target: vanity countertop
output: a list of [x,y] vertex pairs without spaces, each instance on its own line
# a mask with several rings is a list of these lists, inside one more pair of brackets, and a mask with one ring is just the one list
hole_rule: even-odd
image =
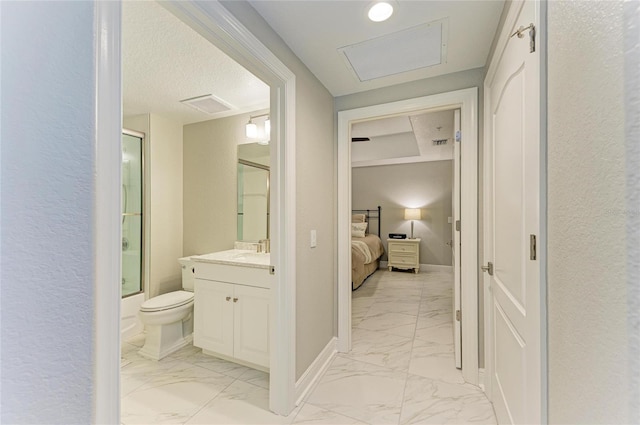
[[258,253],[252,250],[232,249],[231,250],[221,251],[203,255],[193,256],[191,257],[192,261],[219,264],[232,265],[244,267],[268,269],[270,265],[270,253]]

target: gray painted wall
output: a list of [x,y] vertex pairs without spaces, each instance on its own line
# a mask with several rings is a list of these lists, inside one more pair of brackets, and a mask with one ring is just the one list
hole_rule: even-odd
[[[627,323],[626,214],[625,190],[623,5],[622,1],[564,1],[548,3],[548,314],[549,423],[631,423],[629,403],[639,404],[629,396],[629,330]],[[575,28],[589,28],[589,31],[576,31]]]
[[637,280],[640,275],[640,145],[638,141],[640,137],[640,99],[637,95],[640,91],[640,2],[626,2],[624,6],[625,18],[625,74],[626,160],[627,190],[627,260],[627,279],[629,323],[630,388],[629,397],[631,401],[629,423],[640,423],[640,287]]
[[[296,215],[297,241],[296,312],[297,317],[296,344],[296,378],[301,376],[335,335],[336,317],[335,303],[336,267],[335,261],[336,243],[336,180],[333,97],[250,5],[243,1],[226,1],[222,4],[229,10],[296,75]],[[317,248],[310,248],[310,230],[317,230]]]
[[[375,209],[378,205],[382,206],[381,237],[387,251],[387,239],[389,233],[405,233],[410,236],[410,222],[404,219],[404,208],[421,208],[422,220],[414,220],[414,237],[421,238],[420,249],[420,263],[424,264],[452,266],[452,248],[445,244],[452,239],[452,225],[448,223],[448,217],[452,216],[453,164],[451,160],[418,163],[352,168],[352,208]],[[377,226],[377,222],[371,221],[371,227]],[[386,254],[383,259],[387,259]]]
[[95,52],[94,2],[1,2],[1,124],[1,253],[1,341],[1,423],[90,423],[92,419],[94,302],[94,171],[95,111],[96,103],[94,81]]

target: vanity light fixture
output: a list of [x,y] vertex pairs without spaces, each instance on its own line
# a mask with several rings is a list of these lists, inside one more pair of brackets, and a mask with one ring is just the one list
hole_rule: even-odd
[[248,138],[255,139],[257,136],[257,126],[256,124],[252,122],[251,117],[248,123],[247,123],[245,127],[246,133],[246,137]]
[[270,125],[269,114],[260,114],[262,115],[251,116],[248,122],[245,126],[245,133],[247,138],[254,139],[258,138],[258,130],[257,125],[253,122],[253,118],[254,119],[262,117],[267,117],[264,123],[264,132],[266,137],[269,138],[270,132]]
[[384,1],[380,1],[375,3],[369,8],[368,13],[368,17],[371,21],[376,22],[381,22],[387,20],[392,15],[394,10],[393,5],[389,2]]

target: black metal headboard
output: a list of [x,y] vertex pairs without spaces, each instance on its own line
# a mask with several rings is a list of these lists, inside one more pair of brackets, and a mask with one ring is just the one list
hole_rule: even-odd
[[[381,206],[378,206],[377,209],[352,209],[352,214],[360,214],[364,213],[368,224],[371,219],[377,220],[378,225],[377,226],[377,233],[378,237],[381,237]],[[371,225],[369,224],[369,228],[371,231]]]

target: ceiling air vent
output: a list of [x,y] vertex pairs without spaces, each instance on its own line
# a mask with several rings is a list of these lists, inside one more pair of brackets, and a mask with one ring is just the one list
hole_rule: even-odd
[[433,145],[445,145],[447,143],[448,139],[434,139],[433,141],[432,139]]
[[211,94],[190,98],[182,100],[180,102],[197,110],[204,113],[211,115],[222,112],[228,111],[234,108],[230,105],[224,101]]

